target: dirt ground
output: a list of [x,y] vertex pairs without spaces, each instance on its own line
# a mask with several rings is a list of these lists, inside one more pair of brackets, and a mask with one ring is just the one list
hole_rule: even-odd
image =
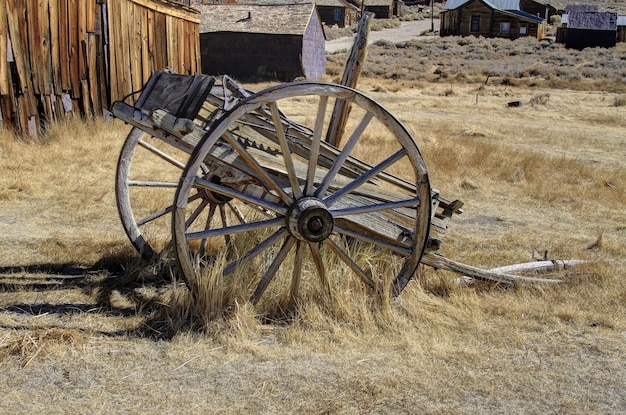
[[[432,35],[423,36],[422,33],[431,30],[432,25],[438,32],[439,24],[439,19],[434,19],[431,26],[431,20],[422,20],[401,22],[400,26],[396,28],[386,29],[379,31],[371,31],[368,38],[368,44],[384,39],[393,42],[399,42],[422,38],[427,38]],[[354,37],[340,38],[326,42],[326,53],[332,53],[344,49],[348,49],[352,47]]]

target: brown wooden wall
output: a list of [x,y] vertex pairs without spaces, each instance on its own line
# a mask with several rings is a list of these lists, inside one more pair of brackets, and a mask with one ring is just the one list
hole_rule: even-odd
[[74,115],[86,116],[101,115],[110,107],[111,103],[141,88],[153,70],[169,67],[180,73],[200,73],[199,31],[199,14],[192,9],[168,0],[1,0],[7,7],[0,5],[0,96],[1,128],[14,128],[18,133],[37,134],[41,126]]
[[[470,35],[489,37],[503,37],[513,39],[524,36],[530,36],[540,39],[544,37],[544,25],[517,18],[511,15],[490,8],[478,1],[468,2],[468,3],[457,9],[444,12],[441,16],[440,31],[440,36],[459,35],[463,36]],[[472,16],[480,16],[479,31],[471,31]],[[504,21],[510,23],[509,33],[501,33],[501,25]],[[526,34],[520,34],[520,26],[526,26]]]

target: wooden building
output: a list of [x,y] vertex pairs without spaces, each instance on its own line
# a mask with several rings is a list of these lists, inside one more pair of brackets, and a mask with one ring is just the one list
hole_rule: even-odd
[[199,12],[177,1],[169,0],[5,0],[5,6],[0,7],[0,96],[1,128],[13,128],[19,133],[27,133],[34,136],[44,124],[61,120],[68,115],[90,116],[105,114],[113,101],[121,99],[141,89],[153,70],[169,67],[180,73],[191,74],[199,72]]
[[502,37],[512,39],[530,36],[541,40],[545,35],[545,23],[544,19],[520,10],[519,0],[448,0],[440,16],[440,36],[456,35],[465,36],[469,35],[489,37]]
[[617,20],[617,31],[616,42],[626,42],[626,15],[618,15]]
[[345,0],[315,0],[315,3],[321,22],[328,26],[334,26],[343,27],[357,24],[360,16],[360,12],[359,8]]
[[554,15],[559,14],[558,8],[552,2],[548,2],[543,0],[519,0],[519,9],[529,14],[542,18],[548,22],[550,21],[550,17]]
[[193,5],[201,11],[200,42],[203,73],[215,75],[226,74],[242,80],[255,80],[268,79],[284,81],[292,80],[297,77],[312,79],[325,75],[325,38],[319,16],[313,3],[279,5],[229,4]]
[[[215,4],[225,4],[228,2],[239,4],[270,5],[282,5],[310,3],[314,3],[318,13],[320,21],[325,25],[331,27],[335,25],[339,27],[349,26],[358,23],[360,16],[360,8],[347,0],[214,0]],[[204,2],[210,2],[210,0],[201,0]]]
[[368,12],[373,13],[376,19],[386,19],[394,17],[394,6],[395,0],[363,0],[363,7],[364,11]]
[[562,16],[561,25],[557,30],[557,42],[565,44],[565,48],[572,48],[581,50],[588,47],[611,47],[615,46],[619,35],[618,26],[618,17],[617,13],[609,12],[602,12],[598,11],[597,7],[592,7],[583,9],[570,7],[568,5],[567,13]]

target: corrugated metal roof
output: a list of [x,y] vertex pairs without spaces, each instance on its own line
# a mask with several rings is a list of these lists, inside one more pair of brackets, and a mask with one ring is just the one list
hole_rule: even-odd
[[219,32],[234,32],[303,35],[316,8],[313,3],[293,4],[273,4],[262,5],[256,4],[217,4],[205,5],[199,4],[192,6],[201,11],[200,33]]
[[[482,0],[487,6],[493,9],[502,10],[520,10],[519,5],[519,0]],[[455,9],[472,0],[448,0],[445,5],[443,9],[451,10]]]

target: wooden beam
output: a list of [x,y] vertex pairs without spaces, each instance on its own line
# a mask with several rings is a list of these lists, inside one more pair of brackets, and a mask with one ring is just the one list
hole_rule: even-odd
[[[25,24],[26,18],[26,6],[23,1],[11,0],[6,0],[9,31],[11,39],[13,52],[18,78],[17,80],[22,91],[14,91],[16,99],[20,92],[25,98],[19,101],[23,113],[29,116],[37,116],[37,104],[34,98],[34,89],[31,74],[30,63],[28,59],[30,53]],[[27,131],[25,120],[20,131]]]
[[9,95],[9,89],[10,85],[9,81],[8,60],[7,61],[9,36],[8,31],[7,11],[6,7],[0,7],[0,96]]
[[59,0],[49,0],[49,16],[50,38],[50,46],[52,85],[52,93],[57,93],[59,96],[62,92],[60,67],[61,57],[60,53],[61,49],[59,39],[60,30],[59,26],[60,22],[59,15],[60,8],[59,4]]
[[190,7],[185,7],[183,4],[177,5],[158,0],[128,0],[137,4],[163,14],[193,22],[199,24],[200,22],[200,12]]
[[[358,30],[342,79],[341,84],[355,89],[361,71],[366,59],[367,46],[367,42],[370,29],[370,25],[373,14],[369,12],[364,12],[359,22]],[[337,100],[335,104],[329,125],[326,140],[329,143],[337,147],[341,147],[346,124],[350,111],[350,104],[343,100]]]

